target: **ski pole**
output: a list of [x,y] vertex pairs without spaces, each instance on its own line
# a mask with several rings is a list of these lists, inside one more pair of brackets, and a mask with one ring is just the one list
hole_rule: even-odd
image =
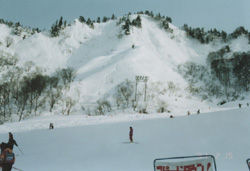
[[22,171],[24,171],[15,167],[11,167],[16,170]]
[[20,148],[18,147],[20,146],[17,146],[19,150],[20,150],[23,155],[24,155],[24,154]]

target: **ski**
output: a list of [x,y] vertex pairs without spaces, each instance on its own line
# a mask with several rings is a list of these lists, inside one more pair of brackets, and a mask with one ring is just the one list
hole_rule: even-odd
[[139,142],[122,142],[125,144],[139,144]]

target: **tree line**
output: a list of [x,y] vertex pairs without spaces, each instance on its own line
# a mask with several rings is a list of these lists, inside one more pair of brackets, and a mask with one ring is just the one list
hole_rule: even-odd
[[71,109],[75,102],[72,97],[65,98],[64,96],[70,88],[70,84],[74,81],[76,73],[73,68],[67,68],[59,69],[51,76],[45,75],[42,68],[37,67],[34,63],[30,61],[25,63],[26,64],[22,67],[16,65],[18,61],[18,57],[2,51],[0,51],[0,68],[1,72],[0,91],[0,122],[4,122],[7,120],[11,120],[13,116],[18,116],[19,121],[24,118],[32,116],[37,115],[47,110],[52,112],[55,106],[56,105],[60,104],[62,108],[62,114],[70,114]]
[[[21,25],[20,22],[17,22],[15,23],[11,21],[7,21],[3,19],[0,19],[0,24],[3,24],[8,26],[8,27],[13,29],[12,32],[15,35],[22,37],[24,39],[27,37],[25,36],[32,35],[33,35],[37,33],[40,33],[41,31],[38,27],[36,28],[32,28]],[[26,32],[26,34],[21,34],[25,32]]]
[[204,28],[193,28],[187,25],[187,24],[183,24],[185,25],[181,28],[186,32],[187,37],[189,37],[197,40],[201,43],[203,44],[207,44],[215,40],[222,40],[224,43],[233,39],[237,39],[240,36],[246,36],[248,39],[250,44],[250,32],[249,32],[242,26],[239,27],[234,31],[230,34],[228,34],[224,31],[219,31],[216,29],[211,29],[207,31],[204,30]]
[[[216,29],[211,29],[205,32],[204,28],[193,28],[184,23],[182,29],[186,32],[186,36],[197,40],[202,44],[206,44],[218,39],[223,40],[221,41],[226,42],[232,39],[235,39],[242,35],[248,37],[249,42],[250,44],[250,33],[242,26],[236,28],[230,35],[224,31],[219,31]],[[130,26],[135,26],[141,28],[141,20],[139,15],[145,14],[146,15],[157,21],[161,21],[160,27],[171,33],[174,31],[169,27],[169,23],[173,23],[171,17],[165,16],[159,13],[155,14],[151,11],[146,10],[145,12],[141,11],[137,12],[138,15],[136,19],[130,22],[128,16],[132,14],[130,12],[122,17],[119,18],[117,24],[126,23],[121,27],[124,31],[125,35],[129,35],[129,30]],[[26,38],[28,33],[30,35],[41,32],[40,28],[34,28],[26,27],[20,24],[20,22],[14,23],[10,21],[5,21],[4,19],[0,19],[0,24],[4,24],[8,26],[13,29],[13,34]],[[52,24],[50,31],[51,37],[55,37],[59,36],[61,31],[65,29],[68,26],[70,26],[65,19],[64,21],[62,15],[59,20]],[[86,23],[89,27],[94,29],[94,23],[108,22],[110,20],[115,20],[118,18],[114,14],[110,17],[103,16],[103,18],[99,17],[95,20],[91,20],[90,18],[85,19],[85,16],[81,16],[77,19],[82,23]],[[22,33],[26,32],[27,34],[22,34]]]
[[168,103],[160,97],[168,95],[169,96],[177,96],[180,89],[178,85],[170,81],[163,82],[157,81],[159,82],[153,82],[148,86],[146,98],[146,102],[144,96],[145,86],[138,88],[136,92],[136,82],[126,79],[120,83],[114,88],[114,92],[108,95],[104,95],[101,99],[97,100],[94,104],[90,105],[85,104],[82,108],[86,114],[91,115],[104,115],[115,110],[116,111],[130,111],[132,110],[136,112],[141,113],[148,114],[148,106],[151,105],[155,106],[156,110],[152,112],[170,112],[168,108]]
[[210,52],[207,57],[207,66],[199,65],[192,62],[187,62],[183,65],[178,65],[178,70],[184,77],[189,82],[189,86],[187,88],[188,91],[195,95],[200,96],[204,99],[210,99],[210,97],[224,98],[228,101],[239,99],[242,93],[248,93],[250,89],[249,87],[250,79],[249,75],[250,73],[250,52],[238,52],[232,53],[229,46],[226,46],[214,52]]

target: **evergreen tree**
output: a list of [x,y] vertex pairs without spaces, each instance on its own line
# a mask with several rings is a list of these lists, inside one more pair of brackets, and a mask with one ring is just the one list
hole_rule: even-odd
[[100,17],[97,18],[97,23],[100,23],[101,21]]
[[14,26],[14,28],[13,33],[18,36],[21,36],[21,34],[23,30],[21,25],[18,21]]
[[58,25],[58,21],[57,19],[56,23],[51,26],[51,35],[52,37],[56,37],[59,36],[60,30]]
[[136,19],[132,21],[132,25],[136,27],[141,28],[142,26],[141,22],[141,18],[139,14]]
[[172,19],[170,17],[166,17],[166,21],[169,23],[172,23]]
[[86,24],[90,26],[92,22],[90,18],[88,18],[86,22]]
[[242,26],[239,27],[232,33],[231,34],[232,37],[236,39],[238,36],[243,35],[248,35],[248,31]]
[[111,19],[111,20],[115,20],[116,18],[116,17],[113,13]]
[[[65,26],[66,28],[66,21],[63,21],[63,17],[61,16],[59,21],[59,23],[57,19],[56,23],[51,26],[51,35],[52,37],[56,37],[59,36],[61,30],[64,29]],[[64,23],[64,27],[63,27],[63,23]]]
[[108,19],[105,15],[102,20],[103,23],[104,21],[104,23],[108,21]]
[[63,24],[63,17],[61,15],[58,25],[59,29],[61,29]]
[[161,18],[161,14],[159,12],[155,17],[156,20],[160,20]]
[[227,40],[227,33],[224,31],[221,32],[222,39],[225,43]]
[[165,20],[163,21],[162,22],[162,27],[166,30],[170,29],[169,28],[169,25],[167,21]]
[[86,21],[84,17],[82,15],[81,17],[80,15],[79,20],[81,23],[85,23]]
[[125,30],[125,35],[129,35],[130,33],[130,27],[131,23],[129,19],[128,18],[125,22],[125,25],[122,26],[122,29]]

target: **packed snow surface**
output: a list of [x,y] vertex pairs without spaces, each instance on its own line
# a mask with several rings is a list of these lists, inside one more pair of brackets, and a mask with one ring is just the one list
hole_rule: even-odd
[[[246,159],[250,158],[249,135],[250,123],[249,107],[237,108],[234,105],[234,109],[220,111],[208,113],[194,114],[187,116],[176,117],[172,119],[163,114],[152,114],[148,115],[140,114],[108,116],[88,116],[84,115],[66,116],[45,116],[14,123],[7,123],[0,126],[0,133],[1,141],[8,141],[8,131],[13,131],[14,137],[23,153],[15,146],[14,151],[16,155],[16,161],[14,167],[27,171],[66,171],[70,170],[79,171],[108,171],[112,170],[125,171],[153,171],[153,159],[171,157],[201,155],[209,154],[215,157],[218,171],[243,171],[247,170]],[[131,125],[134,129],[134,140],[139,144],[129,143],[129,128]],[[55,129],[48,130],[50,121],[54,123]]]

